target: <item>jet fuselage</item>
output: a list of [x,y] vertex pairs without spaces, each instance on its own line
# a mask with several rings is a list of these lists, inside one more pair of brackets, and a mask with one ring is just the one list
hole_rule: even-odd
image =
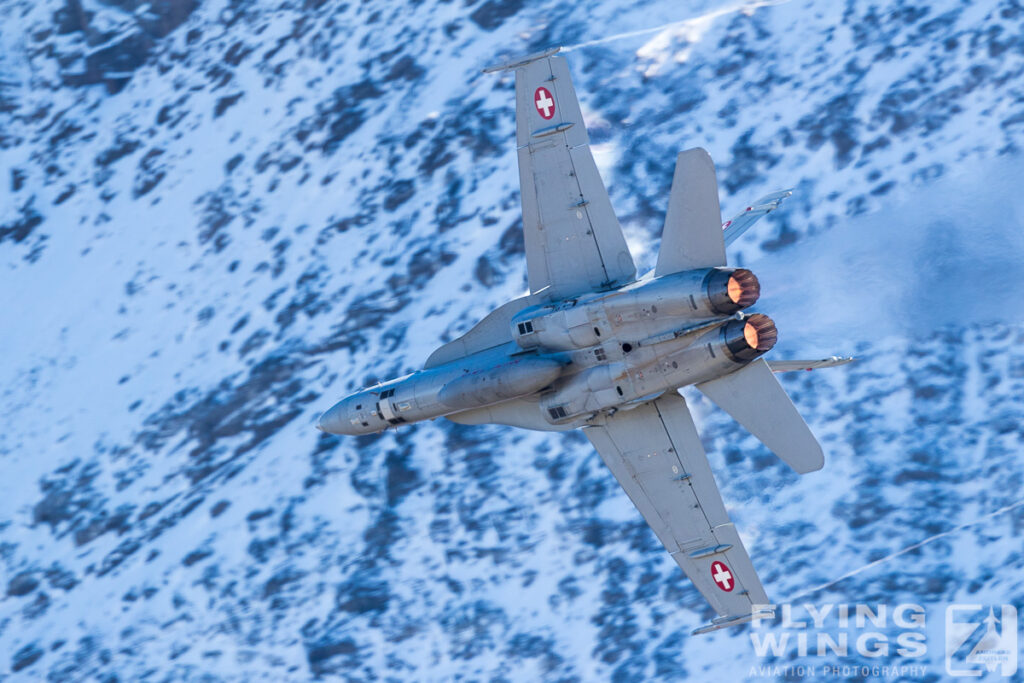
[[655,278],[644,278],[612,290],[588,293],[564,300],[527,305],[510,319],[508,342],[352,394],[329,409],[320,419],[319,428],[330,433],[355,435],[376,433],[401,424],[443,417],[467,424],[490,422],[541,430],[558,431],[582,426],[597,413],[629,409],[674,388],[705,381],[730,373],[770,350],[776,341],[776,328],[768,316],[738,313],[758,300],[760,284],[749,270],[724,267],[686,271]]
[[654,271],[638,279],[634,260],[593,157],[583,115],[566,62],[555,48],[490,67],[485,72],[515,71],[516,143],[528,294],[500,306],[464,334],[436,348],[420,371],[352,394],[322,415],[318,427],[327,432],[355,435],[377,433],[395,425],[440,417],[462,424],[501,424],[543,431],[581,430],[667,551],[718,616],[693,633],[703,633],[771,616],[767,594],[725,507],[687,402],[674,389],[692,384],[801,475],[823,468],[824,452],[774,373],[778,371],[829,367],[850,361],[842,358],[782,361],[777,368],[760,357],[776,343],[775,324],[765,315],[743,313],[758,300],[760,285],[750,270],[729,268],[725,247],[792,192],[787,190],[767,195],[723,226],[715,166],[706,149],[694,148],[678,152]]

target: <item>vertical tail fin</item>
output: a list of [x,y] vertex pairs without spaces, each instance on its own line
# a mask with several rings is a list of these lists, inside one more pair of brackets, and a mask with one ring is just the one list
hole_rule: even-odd
[[735,372],[697,385],[698,389],[735,419],[799,474],[803,474],[821,469],[824,464],[824,456],[820,445],[764,359],[760,358]]
[[682,152],[678,155],[655,274],[659,276],[687,270],[727,265],[715,168],[708,152],[700,147]]

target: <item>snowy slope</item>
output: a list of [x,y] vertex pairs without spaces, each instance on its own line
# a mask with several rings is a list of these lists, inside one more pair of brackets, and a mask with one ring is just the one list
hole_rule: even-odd
[[[758,309],[779,318],[782,357],[852,352],[862,359],[849,368],[787,377],[785,383],[828,451],[825,470],[800,480],[726,417],[697,398],[695,411],[725,499],[772,597],[783,601],[925,539],[1012,504],[1020,497],[1024,366],[1020,276],[1024,118],[1024,10],[1015,2],[787,2],[740,11],[722,2],[381,2],[8,1],[0,5],[0,416],[0,591],[0,673],[16,679],[297,680],[338,675],[356,680],[746,678],[754,665],[800,661],[793,648],[772,659],[755,655],[747,628],[691,639],[688,632],[711,616],[579,434],[552,435],[428,422],[368,439],[327,437],[312,429],[319,412],[352,389],[417,368],[431,351],[525,288],[514,143],[512,79],[478,73],[501,56],[566,44],[599,164],[639,263],[652,264],[677,149],[701,144],[716,158],[726,216],[769,191],[793,186],[795,196],[733,247],[735,261],[763,273],[765,297]],[[812,598],[832,602],[917,602],[929,607],[929,628],[940,625],[944,604],[959,601],[1024,604],[1020,539],[1024,513],[1017,507],[831,585]],[[941,636],[922,660],[942,676]]]

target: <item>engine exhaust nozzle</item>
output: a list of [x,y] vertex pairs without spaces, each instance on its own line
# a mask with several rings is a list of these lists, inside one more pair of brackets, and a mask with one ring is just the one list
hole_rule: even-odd
[[750,270],[740,268],[732,270],[715,270],[708,276],[707,285],[707,293],[713,309],[718,313],[729,315],[754,304],[760,296],[760,285],[758,279]]
[[746,362],[754,359],[762,355],[774,347],[778,337],[776,325],[768,316],[761,314],[754,314],[742,320],[735,320],[728,323],[722,328],[723,342],[728,353],[735,362]]

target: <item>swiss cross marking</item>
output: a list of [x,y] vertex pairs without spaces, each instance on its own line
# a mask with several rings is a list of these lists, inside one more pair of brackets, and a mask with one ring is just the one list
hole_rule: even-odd
[[731,592],[735,585],[732,573],[726,565],[719,561],[714,561],[711,566],[711,574],[714,581],[719,588],[726,592]]
[[549,91],[543,87],[538,87],[535,92],[534,100],[537,111],[545,120],[549,120],[554,116],[555,110],[555,103]]

